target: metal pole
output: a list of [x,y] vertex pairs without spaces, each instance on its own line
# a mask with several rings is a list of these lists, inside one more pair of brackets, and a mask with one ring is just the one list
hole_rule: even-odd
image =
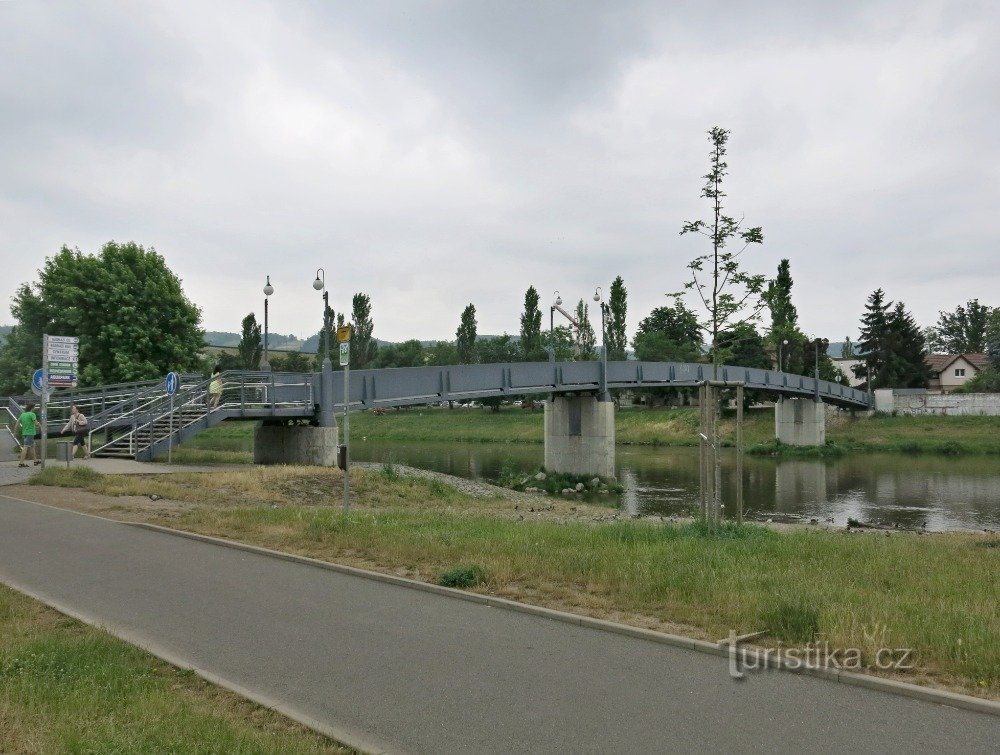
[[554,315],[555,307],[550,305],[550,330],[549,353],[549,361],[553,363],[555,362],[554,326]]
[[819,402],[819,361],[818,359],[820,343],[818,339],[816,340],[815,347],[815,400]]
[[328,291],[324,289],[323,295],[324,307],[324,326],[326,333],[326,352],[324,361],[330,360],[331,344],[330,321],[328,299],[329,301],[329,296]]
[[269,360],[268,355],[269,351],[268,346],[269,337],[268,324],[268,311],[269,297],[265,295],[264,316],[264,363],[265,369],[269,369]]
[[710,406],[712,414],[712,447],[713,469],[713,487],[712,524],[713,530],[718,524],[721,517],[721,460],[719,452],[719,403],[716,397],[716,388],[710,388],[712,400]]
[[344,380],[344,444],[345,448],[344,457],[343,482],[343,508],[345,517],[349,514],[350,509],[349,486],[349,440],[350,436],[349,417],[349,402],[350,398],[349,393],[350,367],[349,362],[345,365]]
[[172,453],[173,431],[174,409],[174,394],[170,393],[170,407],[168,431],[169,431],[168,438],[168,464],[172,463]]
[[43,335],[43,366],[41,398],[41,440],[40,459],[42,468],[44,470],[47,456],[47,440],[48,436],[47,427],[47,409],[49,389],[48,384],[48,335]]
[[743,445],[744,396],[744,387],[739,385],[736,392],[737,408],[736,431],[736,483],[737,517],[738,523],[743,524],[743,456],[744,452]]

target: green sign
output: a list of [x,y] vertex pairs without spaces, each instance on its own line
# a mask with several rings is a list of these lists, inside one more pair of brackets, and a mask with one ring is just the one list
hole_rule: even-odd
[[339,362],[340,366],[349,366],[349,360],[350,342],[343,342],[339,344],[339,351],[340,357]]

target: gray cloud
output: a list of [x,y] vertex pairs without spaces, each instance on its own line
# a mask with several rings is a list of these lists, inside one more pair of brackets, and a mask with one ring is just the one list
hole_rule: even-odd
[[0,241],[5,269],[0,294],[6,297],[64,242],[91,251],[110,238],[155,245],[181,277],[210,329],[236,329],[243,314],[259,306],[265,273],[275,282],[272,329],[305,334],[318,328],[320,301],[309,286],[316,267],[325,266],[338,309],[359,289],[372,295],[378,336],[390,339],[452,337],[463,305],[476,303],[482,332],[516,332],[523,291],[529,285],[576,300],[622,274],[630,291],[631,326],[682,283],[685,262],[705,249],[678,232],[681,222],[707,213],[698,193],[707,164],[706,128],[718,124],[732,129],[730,207],[765,228],[766,243],[750,257],[753,269],[771,274],[781,256],[791,258],[803,328],[833,338],[855,333],[865,296],[878,285],[908,304],[922,322],[973,296],[999,305],[998,137],[998,12],[992,3],[325,3],[256,2],[0,3]]

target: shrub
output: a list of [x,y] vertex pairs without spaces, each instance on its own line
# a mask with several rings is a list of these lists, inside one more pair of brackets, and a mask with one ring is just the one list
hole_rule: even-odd
[[438,584],[442,586],[462,589],[474,586],[484,581],[485,577],[485,572],[481,567],[474,565],[461,565],[442,573],[437,580]]

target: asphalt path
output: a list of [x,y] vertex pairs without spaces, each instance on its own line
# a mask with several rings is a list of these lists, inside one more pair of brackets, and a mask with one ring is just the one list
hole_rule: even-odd
[[318,721],[370,747],[399,753],[760,751],[791,752],[933,751],[995,752],[1000,738],[1000,718],[781,671],[760,672],[738,682],[730,678],[724,658],[456,599],[0,496],[0,581],[40,597],[172,659],[201,670],[261,700],[273,701],[301,719]]

